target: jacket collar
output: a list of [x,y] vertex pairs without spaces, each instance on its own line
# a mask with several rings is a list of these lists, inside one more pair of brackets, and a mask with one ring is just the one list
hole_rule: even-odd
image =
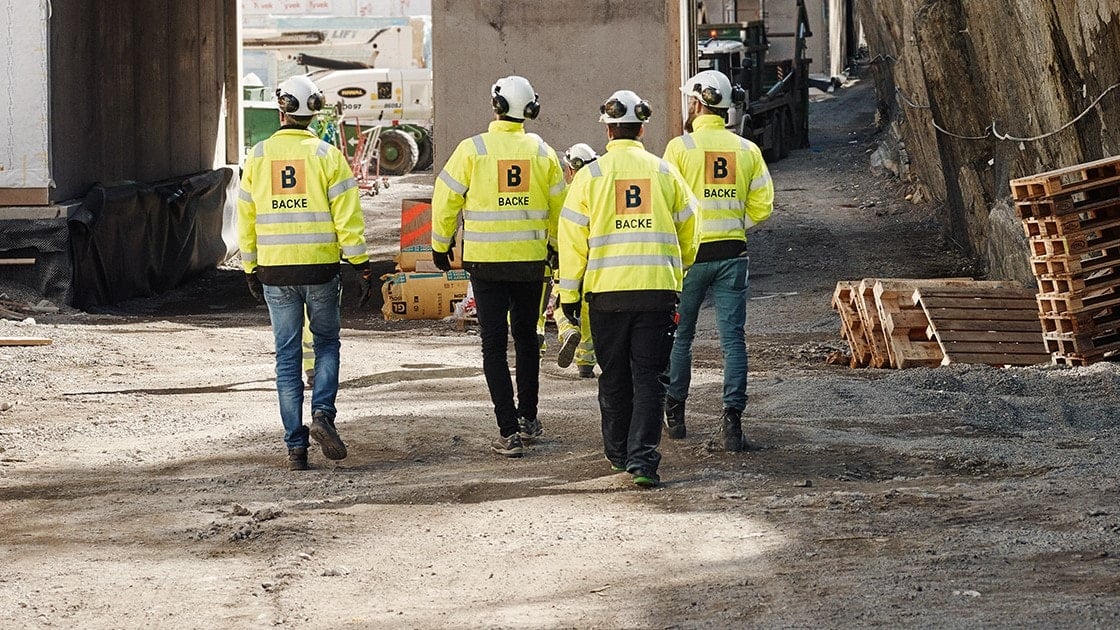
[[634,149],[644,150],[644,146],[639,140],[620,139],[616,139],[608,142],[606,146],[606,151]]
[[720,130],[725,129],[725,121],[721,116],[713,114],[703,114],[693,119],[692,124],[693,131],[699,130],[718,129]]
[[518,133],[524,133],[524,123],[520,123],[502,120],[495,120],[489,123],[488,131],[491,132]]

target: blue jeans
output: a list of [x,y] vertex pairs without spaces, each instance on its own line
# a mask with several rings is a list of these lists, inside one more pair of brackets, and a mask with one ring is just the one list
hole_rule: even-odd
[[309,431],[303,424],[304,383],[302,369],[302,340],[305,312],[314,338],[315,375],[311,404],[312,413],[323,410],[332,420],[336,414],[335,402],[338,388],[341,282],[337,275],[332,281],[316,285],[276,286],[263,285],[264,299],[268,307],[275,340],[276,372],[276,385],[281,417],[285,431],[284,441],[289,448],[307,447]]
[[723,407],[743,411],[746,405],[747,355],[745,340],[746,305],[749,285],[749,257],[744,257],[696,263],[686,272],[678,310],[680,318],[670,359],[668,397],[683,402],[687,397],[691,379],[692,349],[700,307],[710,288],[715,310],[719,337],[724,360]]

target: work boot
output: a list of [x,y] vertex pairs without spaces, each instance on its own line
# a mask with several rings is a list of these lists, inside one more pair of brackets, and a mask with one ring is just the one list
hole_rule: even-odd
[[580,378],[595,378],[594,366],[592,365],[578,365],[579,375]]
[[291,471],[299,471],[308,470],[308,451],[307,447],[293,447],[288,449],[288,469]]
[[322,410],[313,412],[313,421],[310,428],[310,435],[321,447],[324,457],[333,460],[341,460],[347,458],[347,447],[340,437],[335,427],[334,420]]
[[725,450],[729,452],[739,452],[743,450],[744,446],[744,438],[741,426],[741,411],[731,408],[725,408],[721,418],[721,429]]
[[518,417],[519,430],[518,434],[523,442],[532,441],[543,434],[543,428],[538,418],[530,418]]
[[685,402],[676,400],[667,396],[665,402],[665,417],[664,422],[667,436],[671,439],[683,439],[686,437],[685,412]]
[[577,330],[569,330],[564,336],[558,351],[557,360],[558,367],[563,368],[567,368],[571,363],[581,340],[581,333]]
[[315,371],[312,367],[311,369],[304,370],[305,377],[306,389],[314,389]]
[[500,436],[491,441],[491,450],[496,453],[511,458],[517,458],[522,457],[524,453],[524,449],[522,441],[518,433],[514,433],[509,436],[505,437]]

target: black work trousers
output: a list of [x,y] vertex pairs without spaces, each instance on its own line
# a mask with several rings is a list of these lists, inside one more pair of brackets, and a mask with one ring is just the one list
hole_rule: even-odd
[[[540,312],[543,287],[540,281],[524,282],[471,279],[481,337],[484,373],[501,436],[506,437],[518,431],[518,417],[536,419],[538,410],[540,349],[536,334],[536,327]],[[516,405],[507,356],[508,340],[511,331],[514,343],[517,398]]]
[[604,451],[608,460],[632,473],[641,472],[656,473],[661,457],[657,449],[660,443],[662,419],[667,381],[666,372],[674,339],[675,325],[672,311],[615,312],[595,310],[593,304],[589,314],[596,355],[602,373],[598,380]]

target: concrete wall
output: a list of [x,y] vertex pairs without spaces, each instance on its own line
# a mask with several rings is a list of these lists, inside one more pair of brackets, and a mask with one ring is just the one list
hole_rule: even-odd
[[661,155],[668,140],[682,131],[680,86],[683,82],[681,34],[686,31],[688,0],[570,0],[562,3],[503,0],[432,0],[435,139],[435,172],[439,171],[460,140],[483,131],[493,118],[489,89],[497,78],[515,73],[528,78],[541,98],[541,118],[526,125],[528,130],[538,133],[559,152],[577,142],[586,142],[601,152],[606,142],[605,126],[598,123],[599,105],[616,89],[632,89],[652,104],[653,117],[647,125],[645,143],[648,150]]

